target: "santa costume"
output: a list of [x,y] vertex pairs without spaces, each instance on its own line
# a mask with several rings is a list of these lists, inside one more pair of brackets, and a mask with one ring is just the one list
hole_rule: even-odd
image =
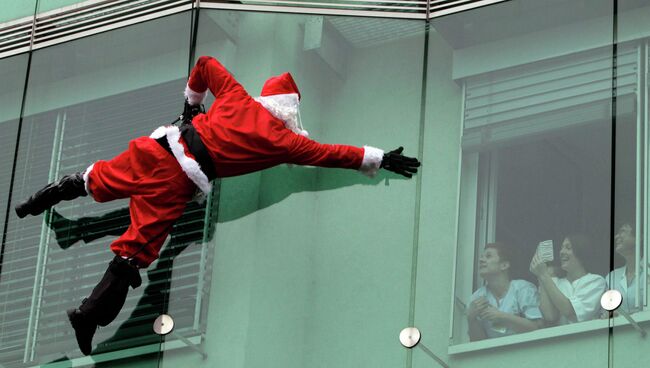
[[197,189],[206,194],[212,190],[210,180],[250,173],[285,163],[354,169],[371,176],[381,167],[409,177],[417,171],[418,159],[401,156],[401,149],[386,153],[378,148],[319,143],[309,138],[300,121],[299,109],[300,93],[291,75],[287,73],[270,78],[264,85],[260,97],[252,98],[216,58],[201,56],[192,70],[184,93],[188,105],[193,106],[202,103],[209,89],[216,99],[207,112],[196,115],[189,124],[164,126],[157,129],[148,137],[141,137],[131,141],[127,150],[108,161],[97,161],[82,173],[65,176],[57,182],[50,184],[16,207],[17,216],[37,215],[59,202],[88,194],[100,203],[122,198],[130,198],[129,206],[131,223],[126,232],[111,244],[111,249],[116,255],[99,284],[79,308],[69,310],[68,314],[82,352],[87,355],[91,352],[91,340],[97,326],[105,326],[116,317],[123,305],[129,286],[136,287],[141,283],[138,269],[146,267],[158,257],[161,248],[174,223],[182,214],[186,205],[193,197]]

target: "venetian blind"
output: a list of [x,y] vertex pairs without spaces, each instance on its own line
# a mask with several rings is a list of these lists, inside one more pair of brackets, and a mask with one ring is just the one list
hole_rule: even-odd
[[[613,77],[614,60],[611,47],[608,47],[484,74],[468,78],[465,82],[464,131],[463,146],[466,150],[498,143],[603,119],[610,119],[612,111]],[[634,111],[635,94],[638,88],[638,46],[620,46],[616,59],[617,66],[616,73],[617,113],[622,114]]]
[[[109,245],[129,224],[128,199],[99,204],[86,197],[57,205],[54,215],[30,217],[19,220],[12,214],[8,228],[6,251],[0,283],[0,305],[4,308],[0,322],[0,360],[5,367],[21,366],[25,363],[42,363],[80,355],[65,313],[66,308],[76,307],[100,279],[112,257]],[[126,149],[130,139],[148,134],[158,126],[172,121],[182,108],[182,92],[185,80],[177,80],[26,117],[23,124],[12,204],[24,198],[46,183],[69,173],[83,170],[97,159],[109,159]],[[211,254],[205,243],[215,221],[213,217],[214,200],[210,206],[191,203],[165,243],[159,261],[142,271],[143,286],[130,292],[125,307],[111,326],[99,329],[94,339],[95,353],[160,342],[152,329],[153,320],[161,313],[171,313],[175,319],[175,332],[185,337],[200,335],[204,330],[206,293],[209,289],[210,261]]]

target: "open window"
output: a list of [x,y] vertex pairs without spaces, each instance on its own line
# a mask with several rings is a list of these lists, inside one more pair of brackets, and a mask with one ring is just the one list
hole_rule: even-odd
[[[639,108],[641,44],[618,46],[617,68],[614,81],[612,47],[606,47],[508,68],[465,78],[462,82],[464,92],[461,185],[459,207],[457,255],[453,326],[451,345],[469,342],[467,312],[474,292],[486,284],[477,267],[485,245],[496,242],[505,244],[510,251],[509,276],[510,280],[524,280],[538,287],[537,277],[528,269],[540,241],[553,240],[554,261],[547,264],[559,279],[565,276],[559,251],[566,236],[579,233],[588,239],[587,248],[581,255],[581,261],[587,272],[604,279],[610,271],[612,224],[632,223],[637,254],[642,253],[642,193],[644,178],[643,161],[644,145],[639,132],[643,131],[644,117]],[[645,306],[645,276],[638,292],[637,312]],[[599,311],[582,318],[578,322],[599,319]],[[615,267],[622,266],[623,258],[615,256]],[[544,328],[550,328],[561,323],[544,323]],[[616,99],[612,98],[615,87]]]

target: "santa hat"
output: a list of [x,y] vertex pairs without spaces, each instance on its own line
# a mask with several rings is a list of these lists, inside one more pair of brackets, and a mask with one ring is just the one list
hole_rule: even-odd
[[254,99],[261,104],[275,117],[283,121],[286,127],[296,133],[304,136],[308,136],[308,132],[302,127],[299,111],[299,107],[300,93],[297,86],[290,73],[285,73],[269,78],[264,84],[260,96]]
[[300,100],[300,93],[296,84],[290,73],[286,72],[283,74],[269,78],[264,84],[263,88],[262,86],[261,96],[268,96],[284,94],[290,94],[294,93],[298,95],[298,99]]

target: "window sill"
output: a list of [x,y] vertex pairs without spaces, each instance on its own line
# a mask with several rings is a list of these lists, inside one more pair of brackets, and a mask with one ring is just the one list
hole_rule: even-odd
[[[519,334],[473,342],[463,343],[457,345],[449,346],[448,351],[448,355],[453,355],[507,346],[523,343],[542,340],[551,338],[607,329],[610,327],[610,320],[606,319],[599,319],[561,326],[546,328],[526,333]],[[632,319],[639,323],[650,321],[650,310],[646,310],[632,315]],[[612,320],[612,326],[619,327],[631,324],[623,317],[619,315]]]

